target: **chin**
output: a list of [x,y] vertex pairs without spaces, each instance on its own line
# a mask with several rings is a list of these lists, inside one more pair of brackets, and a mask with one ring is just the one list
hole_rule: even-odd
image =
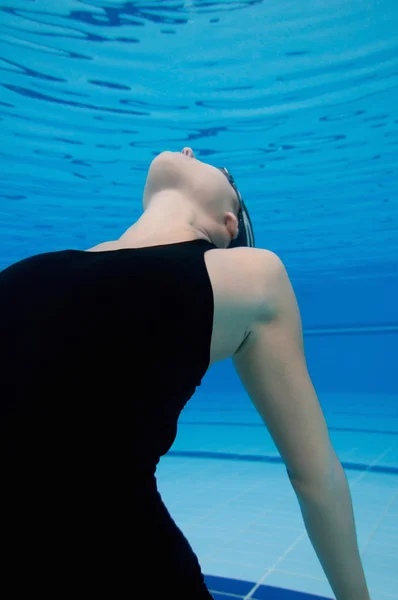
[[[152,161],[151,166],[152,172],[163,173],[191,173],[191,168],[194,161],[192,158],[186,156],[180,152],[167,151],[162,152]],[[185,170],[185,166],[189,166],[189,170]]]
[[188,160],[192,160],[192,158],[187,156],[181,152],[177,151],[171,151],[167,150],[162,152],[155,158],[155,160],[159,159],[168,158],[174,158],[178,157],[178,159]]
[[166,163],[174,163],[175,165],[177,155],[180,154],[180,157],[184,156],[180,153],[166,150],[157,155],[153,160],[150,166],[154,165]]

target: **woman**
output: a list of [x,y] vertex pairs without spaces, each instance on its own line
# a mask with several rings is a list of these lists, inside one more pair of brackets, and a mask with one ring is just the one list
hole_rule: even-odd
[[330,442],[327,427],[305,363],[300,316],[295,296],[282,262],[272,252],[254,248],[254,236],[247,209],[229,172],[198,161],[189,147],[180,152],[163,152],[151,162],[143,195],[144,215],[117,240],[107,241],[86,251],[68,250],[34,256],[11,266],[0,274],[4,393],[1,405],[1,432],[6,474],[10,536],[6,536],[10,567],[32,573],[31,589],[50,590],[55,587],[112,593],[131,592],[135,598],[158,598],[163,593],[190,600],[210,598],[196,556],[164,505],[157,490],[155,474],[158,459],[170,449],[176,434],[178,416],[211,365],[230,356],[249,395],[268,428],[286,465],[288,476],[297,495],[310,539],[338,600],[369,598],[358,550],[350,494],[345,474]]

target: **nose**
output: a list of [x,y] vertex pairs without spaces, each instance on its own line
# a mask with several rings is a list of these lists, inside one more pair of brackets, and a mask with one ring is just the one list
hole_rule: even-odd
[[192,158],[196,158],[195,157],[194,153],[192,149],[188,147],[184,147],[182,151],[183,154]]

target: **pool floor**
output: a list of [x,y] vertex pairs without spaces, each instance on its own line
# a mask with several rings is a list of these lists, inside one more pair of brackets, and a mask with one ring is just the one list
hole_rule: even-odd
[[[297,499],[288,479],[285,468],[267,430],[251,407],[229,399],[228,410],[220,410],[223,406],[223,399],[217,396],[212,403],[197,401],[181,415],[177,439],[169,454],[161,460],[157,473],[158,485],[164,501],[174,519],[190,542],[198,557],[209,588],[214,598],[269,598],[275,600],[304,600],[308,594],[324,598],[335,598],[306,532]],[[349,403],[330,398],[322,401],[334,446],[345,468],[353,500],[359,545],[372,600],[398,600],[398,442],[397,419],[385,413],[396,409],[386,400],[384,414],[371,418],[372,407],[382,406],[382,399],[361,399],[362,414],[354,409],[355,423],[350,423],[348,407],[344,416],[338,408]],[[349,406],[352,411],[354,401],[361,401],[354,397]]]

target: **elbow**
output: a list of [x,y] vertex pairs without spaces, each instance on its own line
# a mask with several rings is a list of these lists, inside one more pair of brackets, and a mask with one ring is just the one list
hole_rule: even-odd
[[330,460],[321,467],[310,469],[304,474],[300,474],[293,472],[287,466],[286,470],[292,486],[297,493],[302,492],[315,490],[327,487],[335,487],[341,479],[341,475],[344,475],[344,471],[340,461],[334,452]]

